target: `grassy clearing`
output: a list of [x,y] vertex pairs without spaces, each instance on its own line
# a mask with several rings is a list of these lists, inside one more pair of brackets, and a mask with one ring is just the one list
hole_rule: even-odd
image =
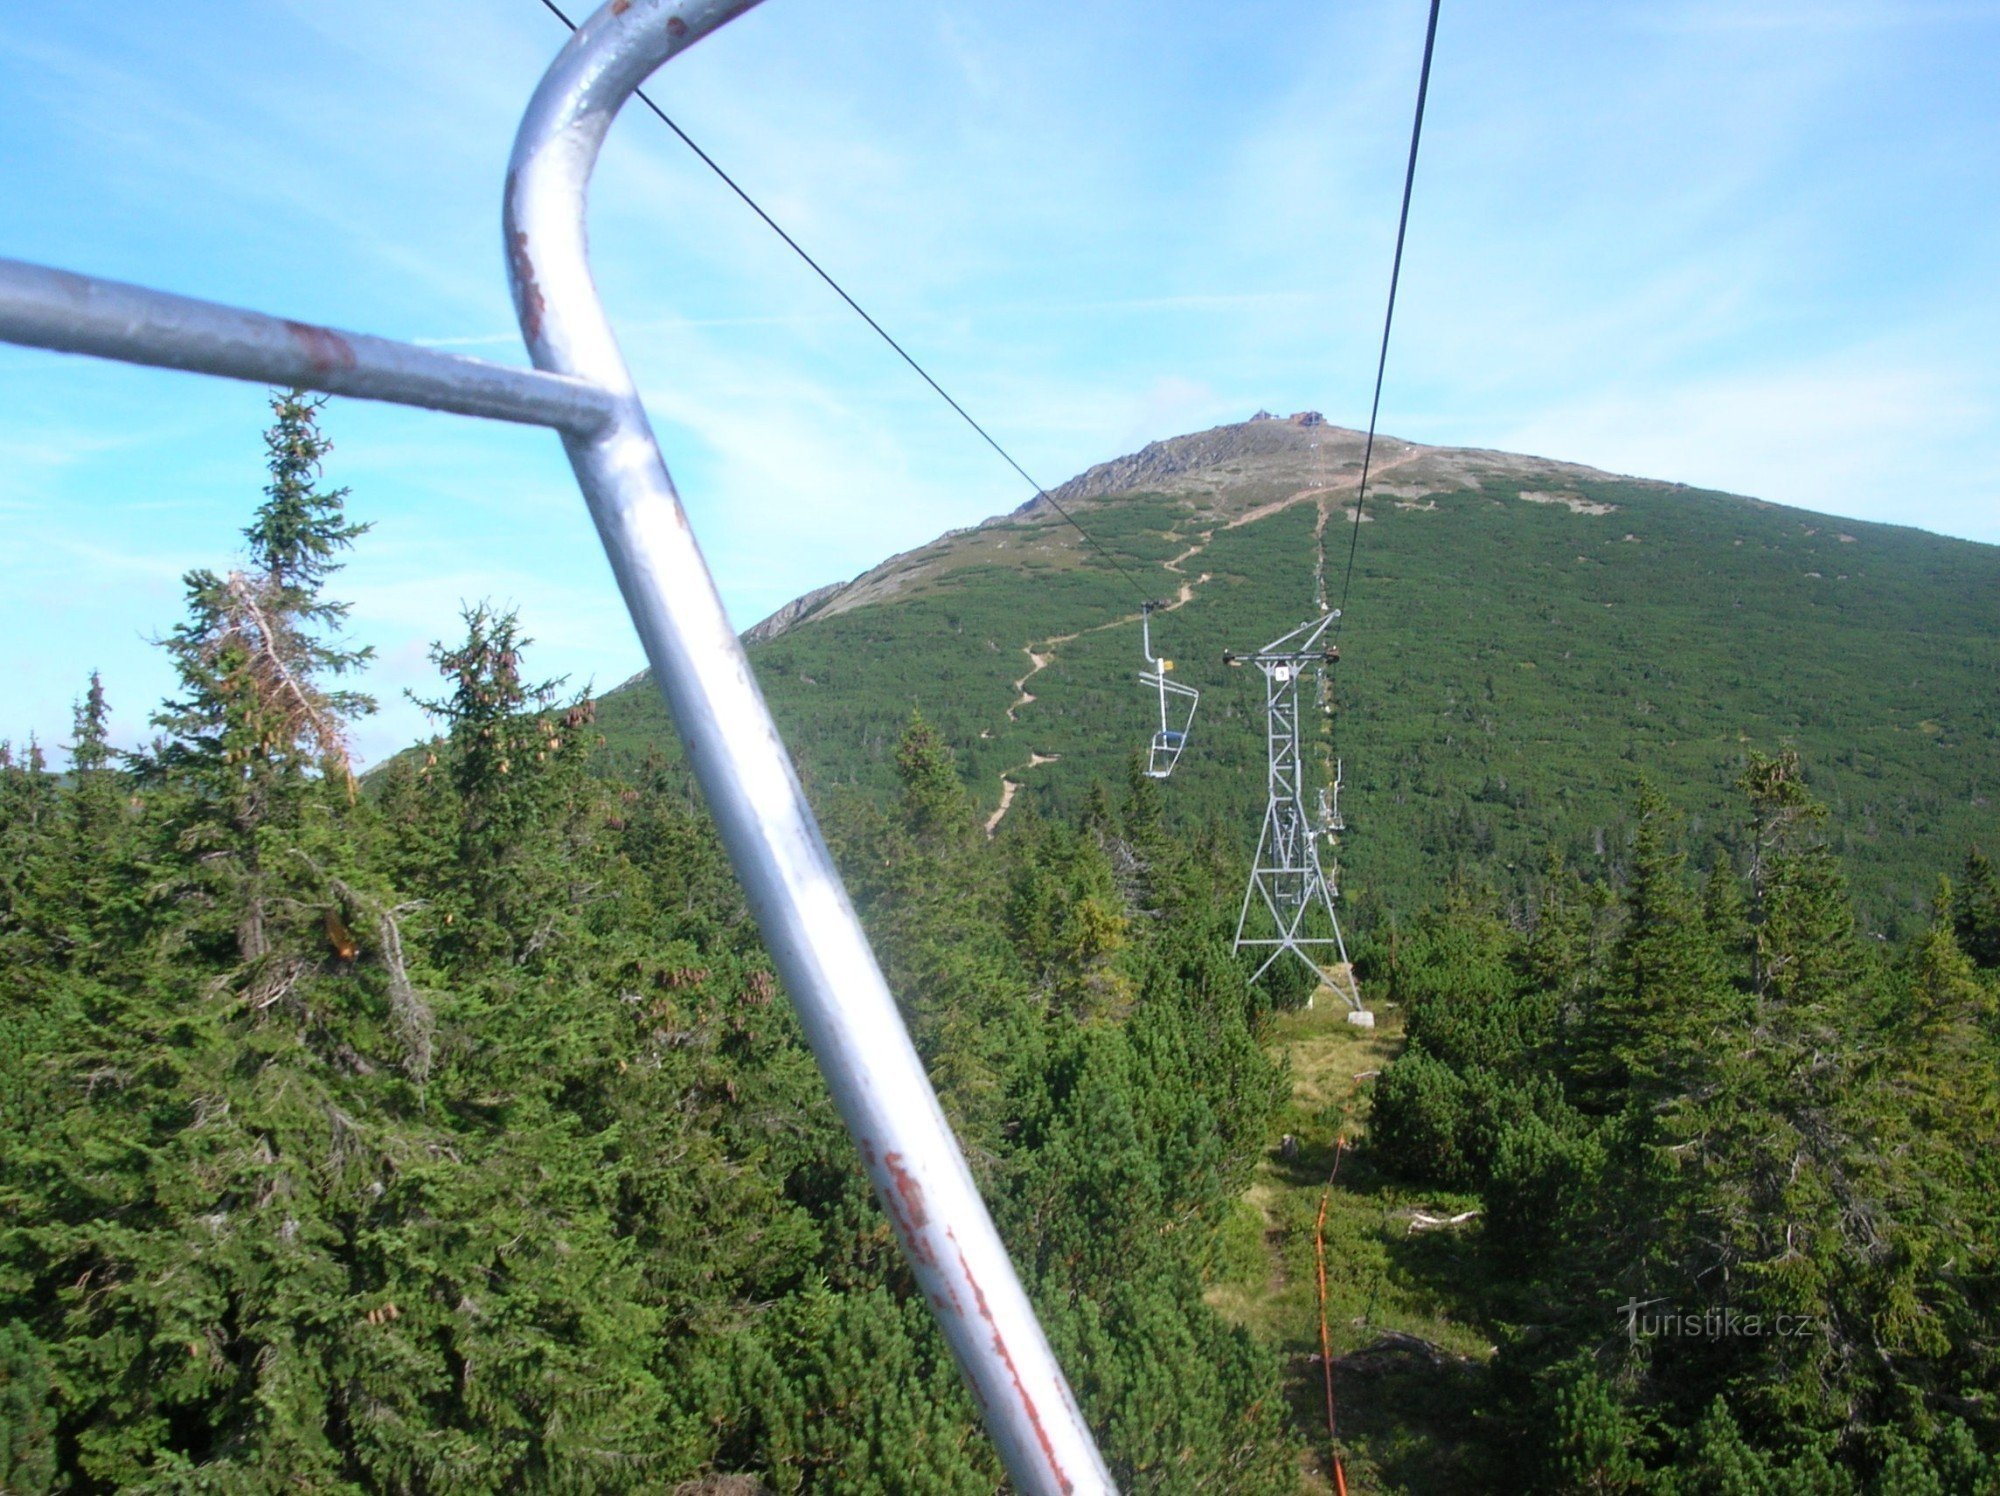
[[1325,1231],[1328,1271],[1328,1319],[1349,1490],[1355,1493],[1431,1493],[1485,1490],[1473,1413],[1492,1345],[1479,1326],[1486,1286],[1474,1247],[1477,1221],[1455,1229],[1411,1232],[1414,1211],[1446,1216],[1478,1205],[1475,1197],[1414,1191],[1377,1172],[1364,1145],[1370,1081],[1403,1044],[1400,1013],[1385,1008],[1372,1032],[1347,1024],[1344,1005],[1325,990],[1314,1008],[1280,1017],[1269,1042],[1291,1068],[1294,1096],[1238,1209],[1222,1267],[1207,1296],[1212,1306],[1280,1351],[1295,1425],[1312,1451],[1300,1476],[1302,1492],[1330,1491],[1315,1291],[1314,1220],[1334,1162],[1337,1135],[1348,1140],[1329,1199]]

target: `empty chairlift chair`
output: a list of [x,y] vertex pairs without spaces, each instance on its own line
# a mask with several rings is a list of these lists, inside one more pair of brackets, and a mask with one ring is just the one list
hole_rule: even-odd
[[1150,778],[1164,779],[1170,776],[1186,744],[1199,699],[1199,690],[1168,678],[1175,662],[1152,655],[1150,640],[1150,614],[1158,604],[1142,604],[1142,654],[1151,669],[1138,675],[1141,684],[1153,689],[1157,696],[1158,726],[1150,741],[1146,772]]

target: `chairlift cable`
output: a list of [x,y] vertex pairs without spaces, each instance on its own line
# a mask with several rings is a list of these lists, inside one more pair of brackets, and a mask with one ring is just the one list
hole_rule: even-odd
[[1377,369],[1357,495],[1354,521],[1350,531],[1350,549],[1334,629],[1337,640],[1342,626],[1351,585],[1382,392],[1393,316],[1408,223],[1441,0],[1431,0],[1395,247]]
[[[1034,478],[838,281],[750,196],[747,191],[677,124],[643,89],[634,91],[637,99],[670,130],[796,254],[839,297],[1024,481],[1087,541],[1123,577],[1144,602],[1149,596],[1131,572]],[[552,0],[540,2],[573,33],[577,24]]]

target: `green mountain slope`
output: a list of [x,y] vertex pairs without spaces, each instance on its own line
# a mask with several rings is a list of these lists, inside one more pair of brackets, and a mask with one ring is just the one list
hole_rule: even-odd
[[[1589,869],[1621,858],[1634,782],[1648,777],[1688,814],[1696,843],[1733,836],[1731,784],[1748,748],[1796,744],[1808,764],[1867,919],[1894,937],[1971,842],[2000,840],[2000,549],[1534,458],[1379,440],[1333,692],[1338,711],[1322,746],[1345,762],[1344,889],[1359,918],[1421,903],[1453,873],[1521,889],[1554,851]],[[1134,587],[1043,503],[892,559],[848,585],[815,592],[751,631],[752,655],[780,723],[817,790],[889,791],[894,743],[913,706],[939,726],[989,815],[1013,781],[1012,805],[1074,810],[1095,780],[1118,782],[1149,731]],[[1156,643],[1204,695],[1192,742],[1168,788],[1182,815],[1240,825],[1247,856],[1262,805],[1261,683],[1220,658],[1275,637],[1314,613],[1315,534],[1324,526],[1329,590],[1337,601],[1350,537],[1360,435],[1297,418],[1256,420],[1158,443],[1074,479],[1055,495],[1171,611],[1156,618]],[[605,732],[623,756],[670,736],[650,684],[638,679],[604,699]]]

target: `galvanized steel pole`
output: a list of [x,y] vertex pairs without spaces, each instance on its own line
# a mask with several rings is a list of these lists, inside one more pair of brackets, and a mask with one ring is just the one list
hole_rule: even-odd
[[532,424],[560,431],[628,607],[731,857],[839,1110],[1018,1489],[1032,1496],[1109,1493],[1115,1489],[952,1135],[826,848],[678,500],[589,274],[584,223],[586,187],[605,133],[625,99],[666,59],[756,3],[752,0],[612,0],[573,35],[536,92],[517,137],[505,193],[505,242],[516,307],[537,370],[524,370],[9,260],[0,260],[0,341]]
[[591,279],[585,231],[586,188],[601,145],[619,108],[661,63],[756,3],[745,0],[612,0],[577,30],[536,91],[517,136],[507,183],[504,235],[520,325],[538,368],[585,379],[619,399],[611,424],[595,434],[565,433],[564,441],[626,601],[721,833],[835,1100],[1018,1489],[1038,1496],[1112,1491],[1113,1485],[961,1155],[838,876],[691,531]]
[[17,261],[0,258],[0,341],[284,386],[308,389],[578,432],[595,431],[608,423],[615,400],[583,380],[502,365]]

